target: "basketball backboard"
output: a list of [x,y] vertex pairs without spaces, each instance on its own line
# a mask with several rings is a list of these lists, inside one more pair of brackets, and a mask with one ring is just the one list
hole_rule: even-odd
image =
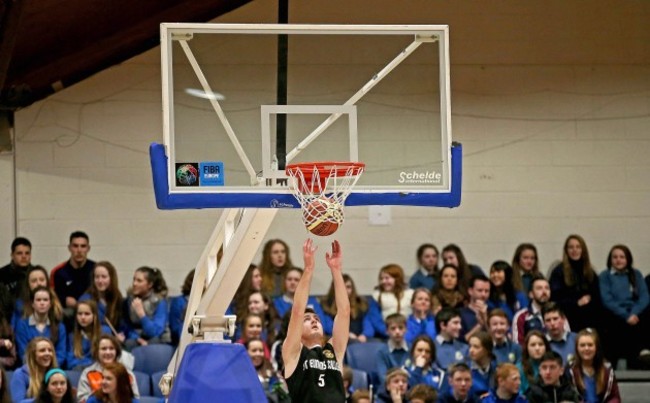
[[361,25],[191,24],[161,24],[164,140],[163,146],[152,145],[152,164],[158,205],[162,208],[243,207],[300,207],[290,191],[292,184],[284,170],[285,164],[309,161],[362,161],[366,167],[345,205],[392,205],[457,206],[460,202],[461,149],[452,145],[451,128],[448,27],[443,25]]

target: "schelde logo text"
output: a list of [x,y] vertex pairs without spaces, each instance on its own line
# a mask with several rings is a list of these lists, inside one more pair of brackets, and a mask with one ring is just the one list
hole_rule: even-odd
[[398,182],[400,183],[413,184],[440,184],[442,180],[442,174],[438,172],[434,171],[419,172],[417,171],[411,171],[409,172],[403,171],[400,172]]

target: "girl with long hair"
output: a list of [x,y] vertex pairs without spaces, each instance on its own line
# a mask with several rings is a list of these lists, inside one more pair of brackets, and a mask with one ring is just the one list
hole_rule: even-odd
[[567,237],[564,245],[562,262],[552,270],[549,281],[551,289],[551,300],[557,302],[565,313],[572,330],[577,332],[587,327],[595,327],[601,314],[601,301],[598,278],[590,261],[589,254],[585,241],[581,236],[573,234]]
[[68,347],[66,363],[67,367],[74,370],[80,370],[92,364],[93,360],[93,354],[92,349],[95,345],[95,342],[102,332],[110,334],[110,328],[106,327],[100,325],[98,310],[94,301],[90,300],[78,302],[75,308],[75,317],[74,330],[68,335]]
[[91,395],[86,402],[91,403],[133,403],[138,402],[131,385],[130,375],[124,365],[118,362],[114,362],[105,365],[102,372],[103,377],[100,388]]
[[496,381],[495,377],[496,369],[496,364],[495,357],[493,353],[493,341],[489,334],[483,331],[478,331],[469,338],[469,356],[471,360],[470,365],[472,376],[472,382],[471,393],[479,396],[490,391],[496,387]]
[[273,366],[269,360],[265,355],[265,344],[260,338],[251,338],[244,343],[245,347],[264,390],[267,394],[272,393],[273,386],[278,382],[278,378],[275,373]]
[[134,274],[133,283],[126,302],[127,312],[126,319],[128,330],[127,339],[125,343],[128,350],[140,345],[163,343],[170,343],[171,339],[168,324],[168,305],[166,300],[168,289],[160,269],[144,266],[137,269]]
[[463,292],[469,288],[469,284],[473,276],[484,274],[482,269],[478,265],[469,264],[460,247],[455,244],[449,244],[443,248],[442,253],[443,261],[445,265],[450,264],[456,266],[458,269],[459,281],[460,287]]
[[506,261],[498,260],[493,263],[490,269],[490,295],[487,302],[489,310],[500,308],[508,315],[508,320],[512,323],[514,314],[519,310],[528,306],[528,300],[525,294],[516,288],[513,280],[514,272],[513,268]]
[[262,291],[274,297],[281,295],[282,291],[283,278],[287,270],[293,267],[290,257],[289,247],[283,240],[277,239],[273,239],[266,242],[263,249],[262,260],[258,267],[259,267],[262,277]]
[[404,272],[401,266],[394,264],[388,264],[380,269],[378,278],[379,282],[372,294],[372,296],[379,306],[383,320],[393,313],[401,313],[406,319],[411,313],[410,302],[413,294],[413,290],[407,287],[404,277]]
[[633,267],[633,259],[630,249],[626,246],[621,244],[612,246],[607,259],[607,267],[599,276],[599,282],[603,304],[609,314],[609,325],[603,339],[606,354],[614,367],[620,358],[625,358],[629,369],[637,365],[638,356],[644,345],[647,334],[643,331],[646,320],[646,315],[642,315],[650,303],[650,296],[645,282],[642,273]]
[[29,316],[19,320],[16,329],[16,338],[17,350],[19,357],[23,357],[31,340],[35,337],[40,336],[49,338],[54,343],[57,362],[61,365],[65,364],[67,344],[65,327],[55,309],[54,301],[58,301],[52,289],[44,286],[39,286],[31,291],[31,302],[30,309],[25,308],[25,314],[29,313]]
[[432,312],[432,294],[427,288],[419,288],[414,290],[411,302],[412,314],[407,318],[406,331],[404,338],[409,345],[419,336],[425,335],[434,340],[438,332],[436,332],[435,317]]
[[34,400],[34,403],[75,403],[75,400],[73,396],[73,388],[65,372],[58,368],[53,368],[46,373],[38,395]]
[[181,294],[182,295],[170,298],[169,319],[169,325],[172,345],[176,346],[179,342],[181,334],[189,298],[193,283],[195,273],[195,269],[192,269],[185,277],[181,290]]
[[[80,403],[84,403],[93,393],[101,388],[104,367],[113,363],[120,361],[122,353],[121,344],[117,338],[108,334],[102,334],[96,341],[92,350],[94,362],[82,371],[77,389],[77,398]],[[132,389],[136,398],[139,397],[139,391],[136,380],[135,375],[127,368]]]
[[418,267],[416,271],[411,277],[409,281],[409,287],[413,289],[422,287],[431,290],[435,287],[438,271],[439,253],[438,249],[434,244],[426,243],[419,246],[416,253]]
[[[48,274],[46,269],[41,266],[34,266],[29,269],[26,275],[25,280],[21,288],[20,298],[15,301],[15,306],[13,315],[11,319],[11,324],[14,329],[16,328],[18,322],[21,318],[28,317],[32,314],[31,301],[31,291],[39,286],[48,287]],[[59,317],[63,316],[63,310],[57,298],[58,308],[55,304],[55,308]]]
[[92,274],[92,281],[88,290],[78,300],[83,301],[90,300],[94,301],[98,309],[100,325],[109,325],[118,331],[118,338],[123,342],[125,338],[124,331],[124,325],[122,316],[124,303],[124,298],[119,288],[119,284],[117,271],[113,264],[107,261],[101,261],[95,264]]
[[513,284],[516,290],[522,291],[527,295],[530,290],[532,281],[535,277],[543,276],[539,269],[539,265],[537,249],[532,243],[521,243],[516,249],[512,260],[513,276]]
[[19,402],[27,398],[35,398],[38,394],[41,388],[45,375],[50,369],[59,367],[55,353],[53,343],[46,337],[36,336],[29,343],[26,350],[25,359],[26,363],[14,372],[10,386],[12,401]]
[[262,291],[262,277],[260,269],[256,266],[250,264],[249,267],[235,294],[234,298],[228,309],[227,314],[235,314],[239,317],[245,316],[247,312],[248,300],[249,296],[254,292]]
[[444,371],[437,367],[435,363],[436,359],[436,347],[432,338],[427,335],[420,335],[415,338],[411,344],[410,353],[410,357],[405,362],[404,367],[409,374],[409,388],[419,384],[425,384],[434,388],[439,394],[447,383]]
[[[11,313],[11,308],[7,309],[0,309],[0,367],[6,369],[13,369],[16,364],[17,359],[14,330],[10,323],[11,318],[6,316],[6,315]],[[10,306],[12,298],[4,286],[0,286],[0,297],[3,301],[0,304],[6,304]]]
[[529,385],[537,382],[539,378],[539,368],[541,357],[547,352],[552,350],[549,342],[545,335],[540,330],[531,330],[526,335],[524,340],[521,363],[516,364],[520,368],[521,377],[520,392],[525,393],[529,390]]
[[462,290],[459,283],[458,268],[451,264],[445,264],[439,272],[439,278],[433,291],[432,302],[432,309],[434,314],[437,314],[442,308],[462,308],[466,299],[466,296]]
[[[363,325],[365,316],[368,310],[368,302],[366,298],[359,295],[352,277],[347,274],[342,274],[350,303],[350,330],[349,339],[361,342],[366,342],[367,338],[363,333]],[[337,312],[336,306],[334,284],[332,282],[326,296],[321,301],[321,305],[325,313],[329,318],[332,323]]]
[[[263,320],[261,316],[257,314],[251,313],[244,317],[241,323],[242,331],[242,335],[236,342],[240,344],[246,344],[247,341],[253,339],[260,339],[264,341],[262,338],[263,328]],[[264,348],[264,355],[266,359],[270,360],[271,356],[269,346],[265,341]]]
[[[277,337],[281,324],[280,318],[270,297],[260,291],[257,291],[250,294],[247,305],[247,309],[244,315],[244,317],[249,314],[258,314],[262,319],[263,323],[262,338],[270,348],[273,344]],[[238,338],[239,334],[235,337]]]
[[570,368],[570,373],[574,383],[584,402],[593,403],[621,403],[621,398],[617,382],[614,371],[609,363],[605,360],[598,334],[594,329],[587,328],[580,331],[577,336],[575,345],[576,355],[573,363]]

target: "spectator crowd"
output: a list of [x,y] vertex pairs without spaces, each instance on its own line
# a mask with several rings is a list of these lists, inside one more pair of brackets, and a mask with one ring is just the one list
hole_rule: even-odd
[[[355,402],[620,402],[615,370],[623,361],[628,368],[645,368],[650,362],[650,276],[644,277],[634,266],[631,250],[625,245],[613,245],[599,274],[582,236],[570,234],[565,241],[561,260],[546,276],[540,270],[536,246],[526,243],[517,246],[511,260],[496,260],[487,271],[467,261],[461,248],[451,243],[440,251],[434,244],[422,244],[415,253],[416,269],[408,274],[397,264],[390,263],[380,268],[372,295],[359,295],[353,276],[343,275],[350,303],[349,345],[343,375],[348,401]],[[69,236],[70,259],[49,270],[31,263],[31,241],[20,236],[11,243],[11,262],[0,269],[0,402],[136,402],[141,396],[134,370],[135,353],[141,346],[178,345],[195,271],[189,271],[181,288],[181,295],[170,297],[162,271],[145,265],[136,269],[126,295],[121,294],[116,268],[109,261],[90,261],[90,240],[87,234],[78,230]],[[281,352],[296,289],[303,272],[291,262],[289,245],[276,238],[265,243],[260,264],[251,264],[226,313],[237,315],[238,325],[234,340],[244,345],[270,402],[288,402]],[[336,309],[333,285],[325,296],[309,296],[308,305],[320,318],[325,334],[331,335]],[[73,384],[68,371],[79,371],[79,380]]]

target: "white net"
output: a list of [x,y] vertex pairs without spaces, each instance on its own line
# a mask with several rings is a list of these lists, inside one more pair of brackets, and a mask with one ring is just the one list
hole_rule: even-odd
[[343,207],[345,200],[356,183],[364,169],[365,164],[354,162],[338,162],[324,163],[314,162],[288,165],[286,169],[287,174],[293,178],[291,188],[292,192],[301,205],[303,212],[303,221],[307,228],[311,230],[313,226],[326,222],[341,225],[344,220]]

